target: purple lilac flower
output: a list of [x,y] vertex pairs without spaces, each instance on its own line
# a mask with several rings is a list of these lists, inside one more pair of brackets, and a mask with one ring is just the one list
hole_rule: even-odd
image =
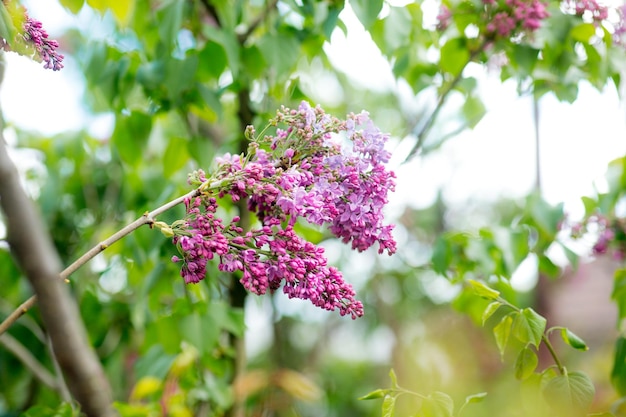
[[59,45],[58,41],[49,39],[47,33],[43,28],[42,23],[36,20],[31,18],[27,14],[23,27],[25,41],[32,44],[40,58],[45,62],[44,68],[56,71],[60,70],[63,66],[62,62],[65,57],[57,52]]
[[11,40],[5,39],[0,43],[1,49],[9,50],[13,49],[21,53],[32,55],[34,49],[34,54],[36,55],[36,59],[45,62],[44,68],[57,71],[64,67],[62,63],[64,56],[57,51],[59,44],[56,40],[49,39],[48,35],[40,21],[30,18],[24,8],[18,6],[18,8],[12,8],[11,12],[22,12],[23,10],[24,15],[22,27],[23,33],[16,39],[16,43],[12,44]]
[[[391,233],[393,226],[384,224],[383,209],[387,201],[387,194],[395,188],[394,173],[384,168],[391,155],[383,148],[389,136],[382,133],[371,121],[367,112],[351,114],[343,121],[329,116],[318,106],[314,108],[303,101],[297,109],[282,108],[270,125],[277,126],[275,135],[256,138],[254,129],[247,129],[246,134],[252,141],[246,156],[226,155],[216,160],[216,168],[208,178],[201,170],[190,176],[190,183],[199,187],[202,197],[187,203],[187,218],[175,231],[174,242],[184,256],[173,260],[183,262],[182,274],[186,282],[197,282],[204,278],[207,261],[219,256],[219,271],[242,273],[241,282],[248,291],[261,294],[281,288],[288,296],[309,300],[316,306],[356,318],[363,314],[363,305],[355,299],[352,287],[344,282],[340,271],[328,265],[322,249],[296,235],[292,227],[300,218],[317,225],[327,225],[332,233],[361,252],[378,243],[378,252],[392,254],[396,251],[396,244]],[[246,233],[236,225],[236,218],[227,227],[215,216],[217,201],[214,196],[221,198],[228,196],[234,201],[245,200],[262,225]],[[346,135],[353,145],[351,150],[342,152],[336,138],[341,134]]]
[[483,0],[487,15],[490,20],[486,27],[487,34],[498,37],[507,38],[516,35],[516,31],[521,30],[529,32],[533,32],[541,26],[541,22],[549,16],[544,2],[540,0],[505,0],[504,3],[491,0]]

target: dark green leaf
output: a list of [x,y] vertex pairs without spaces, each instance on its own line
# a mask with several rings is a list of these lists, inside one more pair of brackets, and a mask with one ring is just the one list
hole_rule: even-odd
[[148,115],[134,111],[127,115],[118,116],[112,138],[112,142],[123,160],[127,163],[133,165],[142,160],[145,146],[147,143],[152,127],[152,120]]
[[564,341],[569,345],[575,349],[585,351],[589,349],[589,348],[583,340],[567,328],[561,328],[561,335]]
[[618,317],[620,320],[626,318],[626,269],[619,269],[615,271],[614,276],[613,290],[611,295],[611,299],[615,302],[618,308]]
[[443,236],[439,236],[436,241],[434,245],[433,252],[431,258],[434,271],[442,275],[446,276],[452,257],[450,246],[447,241]]
[[626,338],[619,336],[616,341],[614,358],[613,363],[613,368],[611,374],[611,382],[618,393],[622,396],[626,396]]

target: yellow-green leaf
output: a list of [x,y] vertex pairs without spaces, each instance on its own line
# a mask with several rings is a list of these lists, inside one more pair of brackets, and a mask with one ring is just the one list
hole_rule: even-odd
[[520,380],[526,379],[531,376],[534,372],[538,364],[538,358],[535,352],[527,346],[521,350],[516,360],[515,365],[515,377]]
[[485,284],[479,281],[469,279],[469,282],[472,287],[476,293],[480,296],[484,298],[493,300],[497,299],[500,294],[500,292],[491,288]]

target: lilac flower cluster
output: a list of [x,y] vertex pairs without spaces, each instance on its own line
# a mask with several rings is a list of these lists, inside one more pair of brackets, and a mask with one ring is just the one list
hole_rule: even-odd
[[594,214],[580,222],[575,222],[571,224],[564,224],[564,227],[569,227],[571,237],[575,239],[580,239],[585,237],[592,236],[593,240],[592,251],[594,255],[602,255],[608,253],[611,248],[614,259],[623,260],[626,256],[626,226],[623,221],[619,220],[612,221],[604,215],[598,214]]
[[36,59],[45,62],[44,68],[57,71],[64,67],[62,63],[64,56],[57,51],[59,45],[58,41],[50,39],[41,22],[29,17],[24,8],[10,10],[17,14],[17,10],[24,12],[23,20],[17,19],[23,22],[22,27],[23,32],[16,41],[16,44],[11,45],[11,40],[6,39],[2,40],[1,47],[5,50],[11,50],[11,46],[18,52],[25,55],[35,55]]
[[[378,253],[394,254],[397,246],[391,233],[394,226],[383,224],[383,208],[387,202],[387,194],[395,188],[394,173],[384,168],[391,155],[383,148],[388,137],[375,126],[366,112],[351,114],[343,121],[327,115],[319,106],[313,108],[305,101],[296,109],[282,108],[270,123],[274,135],[258,135],[251,126],[245,133],[251,141],[246,156],[228,155],[217,159],[216,170],[208,177],[201,171],[196,171],[190,178],[192,184],[199,187],[200,196],[187,202],[187,215],[185,219],[172,225],[175,243],[182,255],[172,260],[183,262],[181,274],[187,283],[198,282],[205,277],[207,261],[219,257],[218,269],[228,272],[242,271],[241,283],[251,292],[261,294],[281,288],[289,296],[308,300],[316,306],[356,318],[363,314],[363,304],[356,300],[354,291],[336,268],[327,265],[324,250],[298,236],[292,229],[299,218],[316,225],[327,225],[332,233],[361,252],[378,243]],[[244,232],[238,225],[236,216],[228,226],[216,217],[217,199],[230,196],[233,201],[244,200],[260,221],[260,227]],[[343,149],[338,139],[343,137],[352,147]]]
[[546,9],[546,4],[540,0],[506,0],[502,3],[494,0],[482,0],[489,20],[485,28],[489,36],[508,38],[515,35],[520,31],[532,32],[536,30],[541,26],[541,22],[549,15]]
[[609,16],[609,8],[595,0],[565,0],[562,4],[562,6],[566,12],[573,14],[592,21],[596,23],[606,20]]
[[33,46],[37,54],[45,63],[44,68],[57,71],[64,67],[62,63],[64,56],[57,51],[59,44],[56,40],[49,39],[47,33],[43,28],[42,23],[36,20],[31,18],[26,15],[24,24],[23,25],[24,34],[23,36],[25,41]]
[[[543,20],[549,16],[546,7],[546,2],[539,0],[482,0],[481,11],[481,21],[487,22],[484,28],[484,34],[488,39],[499,38],[509,38],[518,36],[525,33],[532,33],[540,27]],[[444,31],[451,23],[452,13],[447,6],[441,5],[437,20],[437,30]]]

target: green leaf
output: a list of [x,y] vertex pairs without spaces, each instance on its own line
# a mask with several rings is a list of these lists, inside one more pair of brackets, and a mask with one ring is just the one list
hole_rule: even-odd
[[244,48],[242,51],[242,55],[241,60],[246,73],[253,79],[260,78],[267,69],[267,64],[260,50],[256,45],[252,45],[252,46]]
[[578,416],[585,415],[593,401],[595,393],[595,388],[588,376],[581,372],[564,373],[566,374],[556,376],[550,380],[543,389],[543,394],[546,400],[554,410],[563,415],[574,416]]
[[419,415],[425,417],[452,417],[454,409],[454,403],[450,396],[442,392],[435,391],[423,400],[421,411]]
[[355,14],[366,30],[369,30],[373,24],[376,20],[382,8],[383,0],[351,0],[350,4]]
[[199,63],[197,75],[199,81],[206,81],[210,79],[218,79],[227,67],[228,61],[226,52],[220,43],[212,41],[207,41],[203,49],[198,53]]
[[595,213],[598,207],[598,202],[593,198],[585,196],[584,195],[581,199],[583,204],[585,208],[585,217],[588,217]]
[[391,381],[392,385],[392,386],[394,389],[398,387],[397,378],[397,377],[393,368],[389,370],[389,377]]
[[519,67],[522,75],[530,75],[534,68],[538,59],[539,50],[524,44],[516,44],[512,46],[511,61],[513,65]]
[[611,295],[611,299],[614,300],[618,308],[618,316],[619,320],[626,318],[626,269],[619,269],[615,271],[614,276],[613,290]]
[[14,21],[6,6],[4,2],[0,2],[0,38],[6,39],[8,43],[11,44],[17,32],[14,23]]
[[82,8],[84,6],[85,0],[60,0],[60,4],[74,14],[77,14]]
[[292,70],[298,59],[299,55],[293,51],[299,51],[300,45],[296,38],[292,36],[286,36],[282,34],[271,33],[267,33],[258,41],[258,47],[262,54],[266,62],[275,72],[278,77],[282,77]]
[[144,149],[149,137],[152,127],[152,119],[148,115],[134,111],[127,115],[122,115],[118,117],[114,131],[112,135],[112,142],[119,153],[123,161],[133,166],[143,158]]
[[583,340],[567,328],[561,328],[561,335],[564,341],[569,345],[575,349],[585,351],[589,349],[589,348]]
[[386,396],[390,393],[390,389],[378,389],[376,390],[371,392],[363,396],[358,398],[360,400],[366,400],[377,399],[382,398]]
[[498,301],[494,301],[487,306],[482,316],[482,321],[483,327],[486,322],[502,305],[502,303]]
[[459,410],[458,415],[460,417],[462,414],[464,410],[469,404],[482,402],[487,395],[486,391],[481,393],[473,394],[466,397],[464,403]]
[[157,344],[153,344],[148,351],[141,355],[135,363],[134,366],[135,376],[138,380],[146,376],[152,376],[164,380],[176,356],[175,354],[167,354],[161,345]]
[[474,128],[480,121],[486,113],[486,109],[482,101],[479,97],[474,96],[470,96],[466,98],[462,108],[464,118],[466,123],[469,128]]
[[395,405],[396,397],[394,396],[386,396],[383,401],[382,408],[382,417],[393,417],[395,409]]
[[167,52],[169,52],[173,49],[178,37],[178,34],[182,26],[184,9],[186,1],[172,1],[157,12],[159,19],[158,31],[160,36],[160,40],[163,44]]
[[582,23],[571,29],[570,34],[573,39],[577,41],[585,43],[589,43],[591,39],[596,33],[596,26],[591,23]]
[[385,43],[384,48],[385,51],[394,51],[404,45],[409,41],[411,32],[413,28],[410,13],[403,7],[390,7],[389,14],[384,21],[384,39]]
[[431,258],[433,269],[436,273],[446,276],[449,268],[450,263],[452,259],[452,252],[450,246],[448,242],[443,236],[439,236],[436,241],[434,245],[433,252]]
[[545,274],[550,277],[555,278],[560,274],[561,270],[548,256],[541,254],[538,259],[540,261],[538,266],[541,273]]
[[467,281],[471,284],[471,285],[475,292],[480,296],[484,298],[494,300],[498,298],[500,294],[500,292],[489,287],[485,284],[479,281],[471,279]]
[[535,352],[526,345],[520,352],[516,360],[515,365],[515,377],[520,380],[526,379],[531,376],[534,372],[538,364],[538,358]]
[[514,312],[503,317],[499,323],[494,327],[493,331],[501,356],[503,356],[505,351],[506,346],[510,335],[513,322],[513,316],[517,317],[520,313]]
[[531,308],[525,308],[518,313],[513,322],[512,331],[516,338],[523,343],[531,343],[536,347],[538,347],[541,341],[547,323],[546,319],[537,313]]
[[614,358],[613,363],[613,368],[611,374],[611,381],[614,387],[621,396],[626,396],[626,338],[619,336],[616,341]]
[[441,49],[441,53],[439,65],[442,70],[449,73],[454,76],[460,74],[461,72],[469,62],[470,57],[470,53],[463,38],[454,38],[447,41],[445,45]]
[[187,139],[174,137],[169,139],[168,144],[163,157],[163,172],[166,179],[170,177],[184,166],[190,157],[187,148]]

